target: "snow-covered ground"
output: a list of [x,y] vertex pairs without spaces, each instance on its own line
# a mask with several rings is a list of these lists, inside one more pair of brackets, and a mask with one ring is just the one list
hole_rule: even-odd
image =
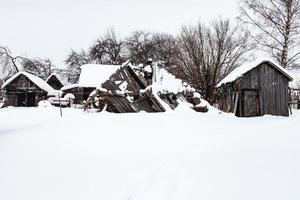
[[255,118],[237,118],[230,114],[182,112],[174,112],[154,114],[141,113],[135,114],[87,113],[80,110],[72,109],[63,109],[63,118],[60,118],[58,108],[8,108],[0,110],[0,199],[7,200],[83,200],[97,199],[114,200],[212,200],[254,200],[281,199],[300,200],[300,112],[294,110],[294,115],[288,118],[282,117],[267,116]]

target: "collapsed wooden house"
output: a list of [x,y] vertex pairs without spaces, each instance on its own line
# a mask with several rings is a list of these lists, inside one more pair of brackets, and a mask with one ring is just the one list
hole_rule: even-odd
[[139,69],[134,67],[130,63],[126,63],[121,66],[105,80],[95,92],[91,95],[88,103],[95,102],[99,102],[96,107],[94,103],[94,108],[103,109],[105,105],[108,112],[125,113],[136,112],[140,110],[144,110],[148,112],[161,112],[166,111],[160,104],[154,96],[149,92],[141,93],[141,90],[145,90],[148,85],[147,81],[141,72],[139,74]]
[[56,90],[60,90],[64,85],[60,79],[58,74],[54,73],[53,73],[46,79],[46,83],[48,83],[52,88]]
[[282,116],[289,116],[289,96],[288,91],[289,83],[292,79],[285,69],[272,61],[267,59],[256,61],[250,64],[244,65],[235,69],[216,86],[220,89],[219,104],[219,109],[220,109],[226,112],[231,112],[240,117],[246,117],[261,116],[266,114]]
[[[152,81],[147,80],[147,77],[141,67],[134,66],[128,62],[121,66],[104,82],[92,93],[87,101],[86,105],[94,107],[101,110],[105,108],[108,112],[123,113],[144,111],[149,112],[163,112],[169,109],[175,109],[179,103],[178,101],[186,101],[184,96],[191,87],[187,87],[187,85],[183,84],[181,80],[175,78],[164,70],[164,76],[170,76],[175,83],[167,84],[162,83],[164,77],[159,77],[163,73],[157,73],[162,69],[158,69],[157,64],[154,66],[153,77]],[[170,85],[175,86],[176,89],[170,89]],[[189,96],[192,98],[199,98],[192,95]]]
[[4,98],[5,96],[4,106],[27,107],[36,107],[39,101],[46,98],[51,95],[55,95],[55,91],[50,85],[40,78],[36,76],[26,72],[21,71],[23,72],[19,72],[9,79],[3,84],[1,89],[4,91]]

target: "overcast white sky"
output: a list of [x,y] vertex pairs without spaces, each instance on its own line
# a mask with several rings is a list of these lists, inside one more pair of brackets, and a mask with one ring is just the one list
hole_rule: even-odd
[[1,22],[0,41],[0,45],[7,46],[12,50],[14,54],[21,54],[25,56],[34,57],[51,58],[55,64],[62,67],[65,58],[70,48],[78,49],[82,48],[86,49],[102,33],[106,31],[108,27],[113,27],[122,37],[133,31],[139,29],[153,31],[162,31],[176,34],[182,24],[194,22],[200,19],[203,21],[208,21],[219,16],[226,18],[235,18],[238,13],[238,0],[224,0],[220,1],[214,0],[115,0],[10,0],[0,0],[0,16]]

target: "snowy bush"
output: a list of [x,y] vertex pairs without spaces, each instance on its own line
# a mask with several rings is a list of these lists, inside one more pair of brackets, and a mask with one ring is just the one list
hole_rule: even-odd
[[52,107],[51,103],[50,102],[46,100],[43,100],[38,102],[38,107]]
[[67,93],[64,97],[64,99],[68,100],[71,99],[69,100],[74,100],[75,99],[75,95],[71,93]]

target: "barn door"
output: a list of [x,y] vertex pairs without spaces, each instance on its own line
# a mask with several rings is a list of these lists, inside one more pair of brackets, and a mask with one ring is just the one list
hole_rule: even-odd
[[26,96],[25,98],[25,93],[20,93],[18,94],[17,95],[17,106],[20,107],[25,107],[26,105],[26,100],[25,102]]
[[243,90],[243,104],[242,109],[244,118],[245,117],[249,117],[260,116],[260,107],[259,94],[259,90]]
[[35,93],[28,93],[27,96],[27,105],[25,106],[30,107],[35,107],[36,106],[36,102],[35,97],[36,97]]

